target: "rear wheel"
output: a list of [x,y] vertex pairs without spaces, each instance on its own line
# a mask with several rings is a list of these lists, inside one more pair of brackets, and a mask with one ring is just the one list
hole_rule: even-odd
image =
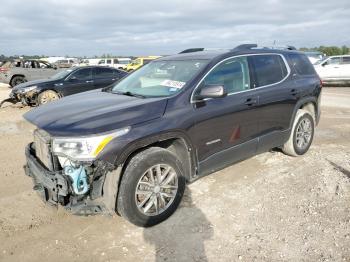
[[308,111],[299,108],[295,117],[292,129],[290,136],[288,140],[284,145],[282,149],[286,154],[293,156],[297,156],[302,155],[306,153],[310,147],[312,143],[314,134],[314,119]]
[[126,167],[120,186],[117,202],[118,212],[124,217],[132,223],[138,226],[152,226],[163,221],[175,212],[180,202],[184,192],[185,186],[185,179],[182,173],[181,163],[173,153],[165,149],[157,147],[152,147],[141,152],[134,156]]
[[43,92],[38,95],[38,105],[42,105],[52,101],[58,100],[60,98],[58,94],[54,91],[52,90],[48,90]]
[[27,82],[26,78],[23,76],[16,76],[12,78],[11,83],[10,82],[11,87],[13,87],[22,83]]

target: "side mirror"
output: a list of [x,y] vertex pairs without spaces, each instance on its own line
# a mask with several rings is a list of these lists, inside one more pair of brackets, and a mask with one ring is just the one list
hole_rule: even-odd
[[69,80],[67,81],[73,82],[78,80],[76,76],[72,76],[66,80]]
[[200,93],[195,96],[195,99],[198,100],[202,100],[208,98],[222,98],[228,95],[227,94],[227,93],[224,87],[225,86],[217,85],[208,85],[201,88]]

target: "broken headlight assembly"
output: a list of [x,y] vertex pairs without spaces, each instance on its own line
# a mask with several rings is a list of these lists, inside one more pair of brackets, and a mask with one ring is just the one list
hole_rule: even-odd
[[35,85],[33,86],[26,87],[22,89],[21,88],[21,93],[26,93],[34,90],[38,87]]
[[64,156],[72,160],[77,161],[90,161],[94,160],[97,156],[105,147],[111,140],[115,138],[120,137],[126,134],[130,131],[130,127],[126,127],[106,134],[93,136],[82,137],[66,138],[53,138],[52,143],[52,150],[55,155],[60,156]]

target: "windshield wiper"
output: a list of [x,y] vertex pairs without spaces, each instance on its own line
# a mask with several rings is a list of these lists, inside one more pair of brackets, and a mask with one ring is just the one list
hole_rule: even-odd
[[117,94],[124,95],[134,97],[142,98],[146,98],[146,96],[140,94],[129,92],[131,91],[122,92],[118,92],[119,91],[115,92],[112,92]]

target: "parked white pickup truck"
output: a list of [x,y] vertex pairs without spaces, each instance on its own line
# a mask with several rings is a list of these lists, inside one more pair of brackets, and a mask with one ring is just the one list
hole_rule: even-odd
[[321,61],[320,61],[314,65],[317,72],[323,82],[331,84],[345,84],[350,82],[350,55],[343,55],[341,56],[331,56]]
[[122,68],[131,62],[131,59],[129,58],[107,58],[105,59],[101,59],[98,64],[98,65],[105,66],[113,67],[118,69]]

